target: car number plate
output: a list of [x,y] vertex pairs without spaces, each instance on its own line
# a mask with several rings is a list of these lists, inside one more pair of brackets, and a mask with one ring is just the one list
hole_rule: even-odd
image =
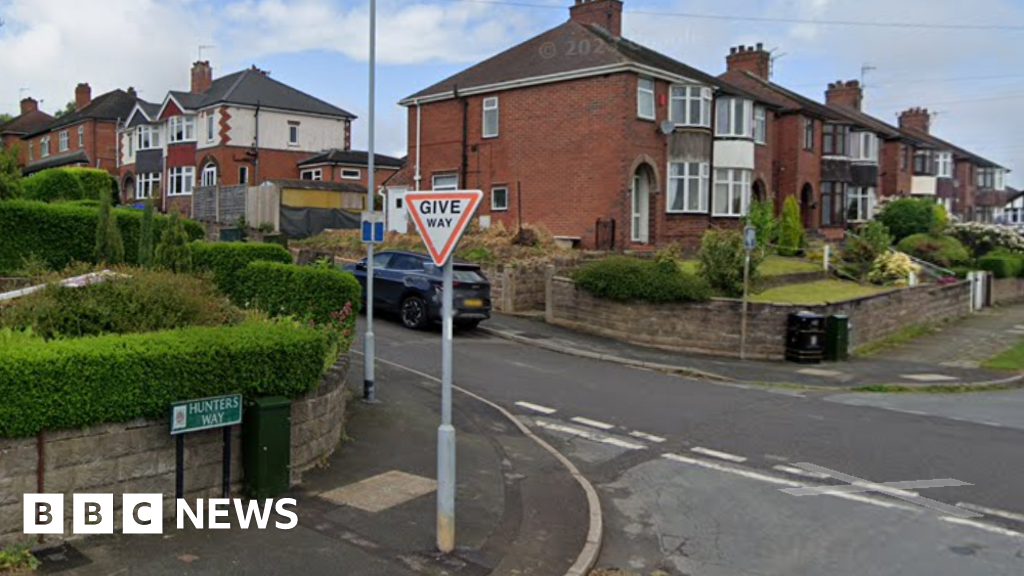
[[468,307],[483,307],[483,300],[475,298],[463,299],[463,304]]

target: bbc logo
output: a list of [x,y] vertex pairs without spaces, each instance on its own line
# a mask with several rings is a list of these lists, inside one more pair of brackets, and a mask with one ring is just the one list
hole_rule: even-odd
[[[114,494],[73,494],[72,529],[73,534],[112,534],[114,530]],[[122,498],[122,529],[125,534],[161,534],[163,530],[163,494],[124,494]],[[64,494],[35,494],[25,493],[24,500],[23,533],[28,534],[64,534]]]

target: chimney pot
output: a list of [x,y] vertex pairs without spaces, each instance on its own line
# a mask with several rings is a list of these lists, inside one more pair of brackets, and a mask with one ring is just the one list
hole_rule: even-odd
[[756,49],[754,46],[740,45],[731,48],[726,58],[728,70],[746,72],[763,79],[768,79],[770,67],[770,54],[763,50],[763,43],[758,43]]
[[91,86],[87,83],[80,83],[76,86],[75,93],[75,110],[77,111],[87,106],[91,103]]
[[623,4],[622,0],[577,0],[574,5],[570,7],[570,20],[583,25],[596,25],[602,27],[611,35],[616,38],[621,37],[621,29]]
[[763,49],[763,44],[762,42],[758,42],[756,46],[758,51],[762,51]]

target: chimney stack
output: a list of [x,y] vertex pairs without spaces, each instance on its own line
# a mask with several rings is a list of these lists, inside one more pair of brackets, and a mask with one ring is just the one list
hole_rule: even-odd
[[87,106],[91,103],[91,86],[87,83],[80,83],[76,86],[75,93],[75,110],[77,111]]
[[732,47],[727,57],[727,69],[730,71],[736,71],[747,72],[765,80],[769,79],[771,58],[770,53],[764,50],[762,43],[757,43],[756,46],[747,46],[741,45],[737,47]]
[[129,96],[134,99],[138,99],[137,93],[134,87],[129,87],[126,91]]
[[915,107],[902,112],[899,117],[899,126],[903,129],[913,129],[927,134],[930,133],[930,126],[931,116],[929,112],[926,108]]
[[190,92],[196,94],[202,93],[208,90],[212,84],[212,68],[209,61],[196,61],[193,65],[191,71],[191,85]]
[[38,102],[34,99],[30,97],[26,97],[20,101],[20,111],[21,115],[38,110]]
[[852,80],[844,82],[840,80],[834,83],[830,83],[826,92],[826,102],[829,104],[842,106],[860,111],[862,107],[863,95],[863,90],[858,80]]
[[621,37],[621,31],[623,2],[619,0],[575,0],[575,4],[570,7],[570,20],[583,25],[593,24],[602,27],[611,35],[616,38]]

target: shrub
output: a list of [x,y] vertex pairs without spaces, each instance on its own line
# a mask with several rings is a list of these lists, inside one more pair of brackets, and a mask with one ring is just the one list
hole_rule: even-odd
[[[235,291],[229,295],[237,304],[262,310],[273,315],[289,315],[305,321],[312,321],[317,324],[325,324],[331,322],[333,314],[345,309],[347,305],[354,311],[358,311],[361,300],[361,286],[352,274],[332,267],[300,266],[275,262],[258,261],[250,263],[235,275]],[[349,325],[343,328],[354,328],[355,313],[346,318]]]
[[625,257],[612,257],[606,259],[585,264],[573,272],[573,277],[579,286],[595,296],[620,301],[636,300],[656,303],[679,302],[702,302],[710,299],[711,289],[704,280],[696,276],[682,272],[674,261],[654,262]]
[[238,292],[236,275],[251,262],[260,261],[277,262],[287,264],[293,263],[291,255],[284,247],[273,244],[233,242],[218,243],[194,242],[190,245],[192,256],[193,269],[197,271],[207,271],[212,273],[214,282],[223,293],[230,296]]
[[992,272],[996,278],[1014,278],[1024,275],[1024,258],[1018,255],[1005,253],[993,253],[978,259],[977,264],[980,269]]
[[[736,231],[710,230],[703,235],[699,252],[698,275],[705,279],[712,288],[726,297],[741,297],[744,291],[744,262],[746,255],[742,234]],[[750,274],[751,284],[757,279],[757,267],[762,259],[756,250],[751,253]]]
[[804,230],[801,219],[800,208],[794,196],[788,196],[784,202],[779,229],[779,254],[783,256],[797,256],[804,243]]
[[142,417],[165,418],[170,402],[237,392],[249,397],[272,395],[295,397],[315,388],[331,351],[329,339],[320,331],[285,323],[269,324],[246,323],[235,327],[198,327],[142,334],[118,335],[51,341],[25,341],[6,347],[0,359],[0,437],[28,437],[42,429],[53,430],[79,428],[105,422],[120,422]]
[[105,170],[93,168],[72,167],[58,169],[66,172],[76,177],[83,188],[84,198],[102,201],[104,196],[109,196],[114,204],[120,204],[117,179]]
[[948,230],[950,220],[948,211],[944,205],[939,203],[934,203],[933,206],[934,216],[934,220],[931,232],[934,235],[943,235]]
[[154,207],[152,198],[146,200],[141,223],[140,228],[137,260],[139,265],[148,268],[152,264],[154,256],[154,239],[153,216]]
[[1000,226],[973,222],[954,224],[950,229],[950,233],[967,247],[975,257],[981,257],[997,249],[1003,249],[1013,252],[1024,253],[1024,239],[1019,233],[1012,229]]
[[902,287],[908,283],[910,274],[920,272],[920,267],[911,260],[906,254],[899,252],[886,252],[877,257],[868,274],[869,281],[878,284],[890,284]]
[[118,272],[129,276],[110,279],[103,282],[75,288],[53,284],[38,292],[18,299],[0,313],[0,325],[13,330],[31,329],[33,333],[47,339],[145,332],[180,328],[199,325],[210,326],[235,323],[241,320],[241,312],[220,295],[209,280],[162,271],[122,268]]
[[[91,262],[94,256],[95,238],[99,213],[99,209],[65,203],[49,204],[24,200],[0,201],[0,273],[7,273],[20,267],[26,257],[35,256],[44,260],[49,268],[59,270],[64,268],[72,262]],[[141,211],[125,208],[119,208],[112,211],[117,214],[117,223],[124,245],[138,246],[142,215]],[[184,225],[190,238],[197,239],[204,235],[203,227],[195,222],[185,220]],[[168,219],[162,215],[154,218],[154,233],[158,235],[162,233]],[[128,250],[125,255],[127,264],[137,264],[137,250]]]
[[915,234],[926,234],[932,232],[936,224],[936,211],[931,200],[918,198],[902,197],[887,203],[878,218],[889,230],[897,243],[905,238]]
[[96,234],[95,259],[97,263],[108,264],[121,264],[124,259],[124,246],[116,221],[117,215],[112,213],[111,206],[112,200],[109,195],[104,195],[100,202]]
[[171,215],[170,220],[161,237],[161,242],[157,245],[154,256],[155,266],[180,273],[189,272],[192,267],[191,251],[189,245],[190,239],[176,211]]
[[881,254],[885,252],[891,247],[893,239],[885,225],[878,221],[872,221],[859,228],[855,236],[848,236],[845,242],[843,253],[843,260],[852,264],[869,265]]
[[930,263],[947,268],[967,262],[970,258],[968,251],[956,238],[950,236],[926,234],[916,234],[903,239],[898,245],[898,250]]
[[775,215],[774,203],[770,200],[761,201],[753,200],[750,204],[747,215],[744,220],[746,225],[753,226],[756,230],[757,244],[762,256],[767,256],[771,246],[778,244],[780,221]]
[[23,180],[21,174],[21,170],[18,163],[18,151],[16,147],[8,148],[0,141],[0,200],[6,200],[20,197],[23,192]]
[[86,191],[78,177],[64,169],[55,168],[40,171],[23,179],[23,195],[25,199],[47,202],[58,200],[70,200],[97,199],[99,197],[91,197],[86,195]]

